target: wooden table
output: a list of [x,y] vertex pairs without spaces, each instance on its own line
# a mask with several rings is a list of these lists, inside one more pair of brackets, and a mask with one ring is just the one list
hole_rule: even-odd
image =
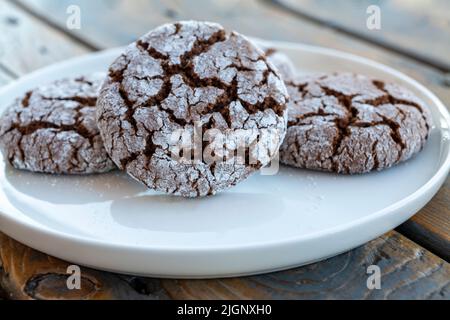
[[[321,1],[303,0],[212,0],[208,1],[108,0],[0,0],[0,86],[36,69],[64,59],[101,49],[126,44],[161,23],[188,18],[215,21],[246,34],[264,38],[308,43],[335,48],[368,57],[396,68],[418,80],[437,94],[446,104],[450,106],[450,6],[447,0],[375,2],[381,7],[381,30],[367,30],[366,23],[368,2],[355,0],[345,1],[325,0]],[[450,293],[450,178],[430,203],[410,220],[398,228],[354,250],[315,264],[287,271],[257,276],[216,280],[164,280],[120,275],[83,268],[82,290],[66,290],[66,268],[70,264],[29,248],[0,233],[0,298],[29,299],[55,299],[70,298],[93,299],[189,299],[193,298],[246,299],[332,299],[341,298],[364,299],[450,299]],[[382,290],[368,290],[366,269],[371,263],[380,266],[382,274]],[[66,26],[67,6],[77,4],[81,10],[81,30],[69,30]]]

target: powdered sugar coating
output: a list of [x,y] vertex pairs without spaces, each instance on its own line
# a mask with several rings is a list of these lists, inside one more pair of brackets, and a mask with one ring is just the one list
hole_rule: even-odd
[[105,75],[99,73],[84,77],[60,80],[30,91],[21,99],[17,99],[3,114],[0,121],[0,146],[5,157],[15,168],[38,172],[60,174],[85,174],[106,172],[116,168],[104,149],[96,122],[96,101],[100,87]]
[[430,113],[426,105],[406,89],[395,84],[385,83],[365,76],[344,73],[338,74],[301,77],[287,84],[291,99],[288,105],[289,117],[286,138],[280,150],[280,161],[296,167],[352,174],[384,169],[410,158],[421,150],[426,142],[431,124]]
[[296,78],[297,71],[293,63],[289,57],[285,54],[281,52],[274,48],[258,43],[258,47],[263,51],[267,58],[268,62],[273,64],[273,65],[278,71],[284,81],[292,81]]
[[280,73],[284,81],[288,81],[294,78],[295,78],[297,71],[295,67],[292,62],[287,55],[278,51],[274,51],[274,52],[269,51],[265,54],[268,54],[268,61],[272,63],[278,70]]
[[[150,32],[128,47],[125,52],[111,65],[108,79],[104,85],[98,101],[98,123],[108,152],[117,165],[150,188],[172,194],[188,197],[194,197],[210,195],[234,185],[269,162],[277,152],[286,131],[287,112],[286,107],[287,93],[284,83],[267,62],[265,55],[240,34],[227,32],[218,24],[203,22],[186,21],[159,27]],[[173,157],[173,136],[180,128],[184,132],[200,132],[206,135],[210,128],[236,136],[241,135],[250,142],[258,140],[264,148],[264,152],[249,151],[256,160],[253,164],[232,161],[224,163],[209,163],[202,159],[195,161],[181,161]],[[209,145],[217,155],[220,147],[226,146],[227,159],[236,160],[232,155],[233,141],[228,138],[221,142],[213,141]],[[261,134],[262,129],[270,129],[269,133]]]

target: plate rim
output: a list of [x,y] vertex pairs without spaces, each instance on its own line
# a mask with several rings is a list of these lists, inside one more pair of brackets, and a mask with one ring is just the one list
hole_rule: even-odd
[[[450,170],[450,151],[449,151],[433,176],[421,187],[406,197],[382,209],[365,216],[340,225],[322,230],[277,241],[273,240],[265,242],[252,242],[241,244],[215,245],[207,247],[195,247],[171,246],[131,244],[118,243],[66,233],[46,226],[18,219],[14,219],[12,215],[0,211],[0,218],[15,226],[39,236],[39,235],[67,241],[83,246],[87,245],[98,249],[119,250],[131,250],[135,252],[181,252],[186,253],[211,251],[211,250],[223,252],[228,251],[243,251],[261,248],[287,246],[299,242],[308,241],[347,231],[378,219],[382,216],[387,216],[394,211],[429,193],[433,188],[437,189],[434,195],[443,183]],[[390,74],[408,83],[419,90],[429,98],[438,109],[442,127],[442,119],[446,124],[446,128],[439,129],[450,134],[450,114],[442,101],[430,90],[416,80],[401,72],[380,62],[354,54],[335,49],[300,43],[256,39],[281,49],[299,50],[335,56],[343,59],[357,61]],[[79,56],[41,68],[13,81],[9,84],[0,89],[0,96],[16,86],[38,76],[42,73],[50,72],[81,61],[95,60],[100,56],[116,54],[121,52],[125,47],[118,47]],[[8,231],[2,228],[2,232],[14,238]],[[450,139],[445,139],[447,145],[450,150]]]

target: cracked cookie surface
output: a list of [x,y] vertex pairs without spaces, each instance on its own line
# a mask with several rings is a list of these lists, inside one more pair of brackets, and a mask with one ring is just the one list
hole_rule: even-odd
[[59,80],[27,92],[21,99],[17,99],[5,112],[0,119],[0,146],[7,161],[16,168],[37,172],[57,174],[85,174],[106,172],[115,168],[104,147],[96,122],[96,100],[105,74],[98,73],[83,77]]
[[431,125],[431,117],[428,107],[411,92],[400,86],[360,75],[343,73],[328,75],[313,75],[300,77],[286,84],[291,98],[288,104],[289,116],[286,138],[280,149],[280,159],[282,163],[296,167],[348,174],[362,173],[387,168],[410,158],[422,149],[427,139]]
[[294,81],[297,71],[292,61],[287,55],[272,47],[267,46],[263,44],[257,43],[257,46],[263,51],[266,56],[268,61],[274,65],[277,70],[278,70],[284,81]]
[[[156,190],[186,197],[196,197],[210,195],[233,186],[269,162],[276,154],[286,131],[287,112],[286,105],[287,96],[286,87],[263,53],[244,37],[234,32],[227,32],[219,24],[204,22],[185,21],[164,25],[151,31],[129,46],[123,54],[112,64],[98,100],[98,124],[108,152],[116,164],[137,180]],[[180,142],[177,135],[181,132],[191,137],[197,133],[203,136],[200,145],[191,139],[181,142],[184,151],[179,159],[176,155]],[[245,148],[243,155],[237,152],[241,148],[236,143],[236,138],[243,139],[248,146],[258,146],[258,148]],[[205,150],[217,158],[212,162],[204,159]],[[201,157],[189,157],[199,152]],[[202,141],[209,134],[209,142]],[[216,130],[220,134],[212,134]]]

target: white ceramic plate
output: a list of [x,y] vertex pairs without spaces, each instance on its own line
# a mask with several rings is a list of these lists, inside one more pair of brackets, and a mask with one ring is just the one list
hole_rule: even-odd
[[[390,68],[366,59],[328,49],[296,44],[271,43],[288,54],[301,71],[312,72],[352,71],[376,76],[382,79],[396,81],[411,89],[430,106],[435,125],[425,149],[414,159],[386,171],[356,176],[341,176],[282,167],[277,175],[267,176],[257,174],[230,190],[209,198],[193,200],[163,195],[148,190],[121,172],[85,177],[69,177],[34,174],[15,170],[0,160],[0,229],[15,239],[41,251],[79,264],[118,272],[161,277],[186,277],[195,278],[232,276],[267,272],[305,264],[332,256],[360,245],[390,230],[409,218],[427,203],[437,191],[447,176],[450,166],[450,119],[446,108],[432,93],[412,79]],[[15,97],[40,84],[57,78],[104,70],[122,50],[117,49],[86,56],[48,67],[27,76],[0,91],[0,106],[3,110]]]

